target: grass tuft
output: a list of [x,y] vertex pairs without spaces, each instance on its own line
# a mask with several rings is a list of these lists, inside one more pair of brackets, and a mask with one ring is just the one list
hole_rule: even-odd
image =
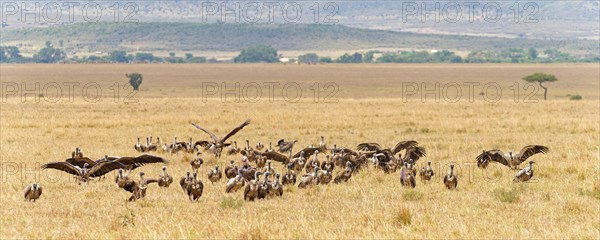
[[404,206],[399,207],[394,214],[393,223],[399,226],[406,226],[411,224],[412,222],[412,216],[411,212],[409,208]]
[[422,199],[423,198],[423,194],[421,192],[411,189],[405,190],[402,194],[403,199],[407,201],[418,201]]
[[219,206],[223,209],[237,209],[244,205],[242,204],[244,203],[241,199],[237,199],[232,197],[224,197],[221,202]]

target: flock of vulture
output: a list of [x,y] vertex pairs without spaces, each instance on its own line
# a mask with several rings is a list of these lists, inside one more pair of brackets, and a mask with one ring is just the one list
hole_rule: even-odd
[[[159,137],[154,144],[150,136],[143,145],[138,138],[134,148],[143,154],[136,157],[105,156],[97,160],[86,158],[78,147],[72,152],[71,157],[62,162],[53,162],[42,165],[42,169],[54,169],[74,175],[79,184],[87,182],[94,178],[103,178],[107,173],[116,170],[115,183],[118,187],[132,193],[129,202],[144,198],[149,185],[156,182],[159,187],[169,187],[174,180],[164,165],[158,178],[145,178],[144,172],[139,172],[139,180],[129,176],[132,170],[147,164],[157,163],[168,164],[167,159],[146,153],[157,151],[174,154],[180,151],[197,154],[190,162],[191,168],[179,181],[181,188],[191,201],[196,201],[202,196],[204,185],[198,176],[198,170],[203,164],[202,153],[208,153],[220,158],[224,149],[229,156],[241,154],[241,161],[238,165],[232,159],[222,172],[218,165],[208,172],[208,180],[212,183],[219,182],[224,174],[227,180],[225,193],[233,193],[243,189],[244,200],[252,201],[259,199],[282,196],[284,185],[297,185],[300,189],[320,184],[339,183],[347,182],[352,175],[370,166],[390,174],[400,171],[400,182],[402,186],[415,188],[417,174],[423,183],[430,182],[435,173],[429,160],[421,169],[417,170],[416,164],[418,160],[426,156],[426,150],[415,141],[402,141],[390,148],[385,148],[376,143],[362,143],[357,145],[356,150],[335,145],[331,148],[327,147],[322,135],[319,143],[294,152],[293,148],[297,141],[286,141],[282,139],[277,142],[277,149],[273,149],[270,142],[268,148],[259,142],[254,148],[247,139],[246,146],[240,149],[235,141],[226,141],[246,126],[250,124],[249,119],[221,138],[196,124],[192,125],[210,136],[211,141],[178,142],[176,137],[172,142],[161,146]],[[538,153],[547,153],[549,148],[539,145],[527,145],[518,153],[509,152],[507,154],[497,149],[484,151],[476,157],[479,168],[485,168],[493,161],[515,170],[530,157]],[[533,161],[529,161],[528,166],[519,170],[514,177],[514,182],[526,182],[534,176]],[[25,188],[25,200],[34,202],[42,195],[42,186],[37,183],[33,183]],[[449,189],[455,189],[458,184],[458,178],[454,171],[454,164],[450,164],[450,169],[443,179],[443,184]],[[280,162],[285,170],[277,172],[272,162]],[[319,159],[319,154],[325,154],[324,158]]]

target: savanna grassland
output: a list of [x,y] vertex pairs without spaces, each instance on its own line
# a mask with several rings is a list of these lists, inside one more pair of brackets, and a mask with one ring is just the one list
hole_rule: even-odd
[[[600,237],[599,103],[600,71],[598,64],[504,65],[386,65],[372,64],[350,65],[164,65],[0,65],[3,88],[0,115],[1,196],[0,238],[240,238],[244,239],[297,238],[564,238],[595,239]],[[327,144],[354,148],[360,142],[378,142],[389,147],[403,140],[415,140],[427,149],[427,157],[419,161],[420,166],[430,159],[436,174],[430,184],[418,182],[415,190],[400,187],[399,172],[387,174],[372,168],[354,175],[347,184],[321,185],[307,189],[287,187],[282,198],[244,202],[242,191],[232,194],[224,194],[225,180],[212,185],[206,177],[207,170],[215,165],[224,167],[229,159],[240,160],[240,155],[216,160],[208,154],[203,155],[205,163],[200,175],[206,187],[199,202],[191,203],[176,182],[166,189],[151,185],[144,200],[126,203],[129,193],[115,187],[110,172],[106,179],[79,186],[64,173],[51,170],[38,170],[41,163],[65,160],[76,146],[82,148],[85,156],[96,159],[104,155],[134,156],[138,154],[133,148],[136,138],[150,136],[170,141],[176,136],[180,139],[208,140],[208,136],[189,124],[195,122],[221,135],[249,117],[253,122],[232,138],[240,143],[249,138],[252,144],[274,142],[281,138],[298,139],[300,147],[318,143],[318,136],[325,136]],[[512,183],[514,172],[496,163],[483,172],[475,166],[475,157],[484,149],[518,150],[528,144],[547,145],[551,152],[532,156],[536,162],[534,179],[527,183]],[[549,84],[548,101],[543,101],[542,91],[528,92],[521,77],[536,72],[554,73],[560,81]],[[188,161],[193,156],[182,153],[174,155],[158,152],[169,160],[168,171],[178,180],[190,167]],[[435,89],[436,83],[462,85],[462,95],[456,103],[456,90],[437,89],[423,99],[420,93],[402,94],[408,83]],[[141,72],[145,80],[133,98],[126,98],[131,89],[119,91],[117,101],[112,86],[127,84],[124,73]],[[234,89],[235,83],[251,92],[239,94],[240,102],[234,102],[235,93],[222,97],[204,89],[209,83]],[[33,182],[40,182],[44,190],[42,197],[34,204],[23,201],[23,187]],[[451,162],[457,165],[458,189],[448,191],[441,182]],[[34,102],[34,93],[21,98],[23,83],[31,90],[36,82],[50,90],[37,94],[40,103]],[[257,101],[247,96],[257,96],[249,86],[263,85],[267,82],[277,83],[272,99],[266,86]],[[64,87],[60,100],[48,84],[63,85],[66,81],[75,83],[72,101],[68,97],[68,88]],[[97,83],[102,92],[97,100],[89,100],[90,92],[82,91],[84,85]],[[136,169],[135,174],[143,170],[147,177],[157,177],[161,166],[155,164]],[[299,85],[303,96],[295,102],[295,94],[281,89],[291,83]],[[492,88],[480,95],[485,84],[498,84],[502,92],[497,101]],[[321,90],[318,99],[311,88],[316,82]],[[472,102],[466,83],[475,84]],[[582,101],[569,100],[568,95],[582,95]],[[514,83],[522,89],[515,99]]]

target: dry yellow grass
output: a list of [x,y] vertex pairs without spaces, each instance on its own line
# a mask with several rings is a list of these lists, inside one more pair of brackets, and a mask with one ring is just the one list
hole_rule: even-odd
[[[351,65],[347,66],[215,65],[194,66],[190,65],[2,65],[2,82],[99,82],[104,87],[115,81],[122,81],[125,72],[138,71],[147,76],[135,104],[114,103],[104,94],[101,102],[89,103],[77,96],[72,103],[67,101],[33,103],[30,96],[26,104],[14,97],[3,98],[0,113],[1,147],[0,238],[240,238],[244,239],[299,238],[570,238],[596,239],[600,237],[600,216],[598,65]],[[136,137],[151,136],[207,139],[206,135],[192,127],[188,122],[195,121],[221,135],[248,117],[254,122],[233,138],[241,142],[248,138],[253,143],[275,141],[281,138],[298,139],[301,146],[318,142],[318,135],[324,135],[329,145],[353,147],[359,142],[374,141],[389,146],[401,140],[415,139],[427,149],[427,157],[420,161],[432,160],[436,174],[431,184],[417,183],[417,189],[411,190],[400,187],[399,173],[390,175],[370,169],[354,176],[347,184],[319,186],[309,189],[287,188],[282,199],[244,203],[242,193],[224,194],[225,181],[212,185],[206,178],[207,169],[217,164],[224,166],[226,157],[220,161],[207,157],[201,176],[205,184],[204,194],[198,203],[190,203],[176,183],[166,190],[151,185],[146,200],[126,204],[129,194],[113,186],[111,172],[106,180],[78,186],[65,174],[37,169],[43,162],[64,160],[76,146],[81,147],[85,155],[98,158],[104,154],[119,155],[136,155],[133,145]],[[410,79],[421,82],[478,81],[497,81],[503,86],[508,86],[533,71],[553,72],[561,79],[550,88],[550,100],[533,103],[516,103],[509,97],[494,103],[479,100],[454,103],[426,101],[413,97],[405,104],[398,95],[398,81]],[[308,98],[294,104],[283,100],[233,103],[210,98],[203,102],[198,81],[224,81],[335,82],[340,86],[339,101],[335,103],[315,102]],[[483,149],[500,148],[517,150],[528,144],[544,144],[552,150],[549,154],[533,156],[537,163],[536,175],[530,183],[521,184],[512,183],[513,172],[493,164],[485,173],[475,167],[474,158]],[[171,160],[168,169],[178,180],[189,168],[186,155],[159,154]],[[37,203],[25,203],[21,189],[35,181],[41,182],[45,192]],[[441,182],[450,162],[456,163],[459,182],[457,191],[448,191]],[[159,175],[161,165],[150,165],[140,168],[150,177]],[[573,101],[558,97],[567,93],[584,95],[582,101]]]

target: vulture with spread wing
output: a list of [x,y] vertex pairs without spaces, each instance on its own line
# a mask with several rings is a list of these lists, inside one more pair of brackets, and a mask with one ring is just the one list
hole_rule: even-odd
[[194,123],[191,124],[198,129],[203,131],[208,134],[212,138],[213,142],[212,142],[214,150],[216,157],[220,157],[223,149],[223,147],[231,145],[225,143],[226,140],[234,135],[241,130],[241,129],[250,124],[250,118],[243,123],[232,130],[222,138],[217,137],[215,134],[209,131]]
[[549,152],[549,148],[545,146],[539,145],[529,145],[524,147],[523,147],[519,153],[515,154],[514,155],[512,151],[507,154],[497,149],[487,151],[483,150],[481,154],[476,157],[478,167],[485,168],[489,165],[490,161],[494,161],[504,165],[512,169],[517,169],[519,165],[530,157],[536,154],[541,153],[545,153]]

